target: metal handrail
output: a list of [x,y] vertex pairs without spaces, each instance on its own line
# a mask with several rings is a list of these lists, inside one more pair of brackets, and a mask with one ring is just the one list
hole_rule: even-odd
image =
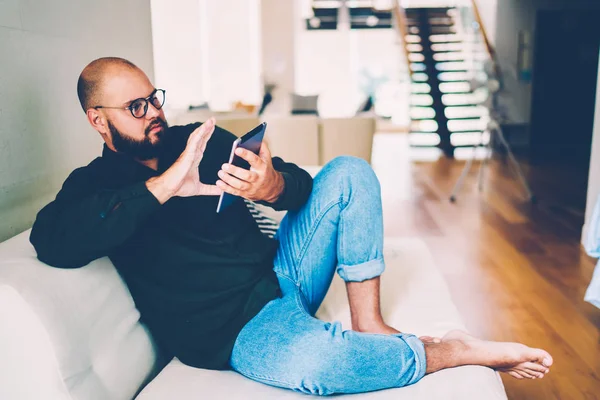
[[471,0],[473,11],[483,37],[484,43],[489,56],[492,63],[493,71],[496,79],[500,82],[502,82],[502,74],[499,63],[497,54],[494,47],[491,42],[487,33],[487,30],[483,22],[476,0]]
[[404,52],[409,73],[412,77],[413,72],[410,67],[411,63],[408,52],[406,46],[407,45],[406,38],[409,34],[406,13],[404,7],[400,4],[400,0],[394,1],[393,11],[399,30],[400,40],[402,41],[404,48]]

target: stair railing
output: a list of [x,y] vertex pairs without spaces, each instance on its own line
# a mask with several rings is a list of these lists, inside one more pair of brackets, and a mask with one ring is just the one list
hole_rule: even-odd
[[411,63],[408,50],[406,47],[407,45],[406,38],[409,34],[407,19],[406,13],[404,8],[401,4],[399,0],[393,2],[393,12],[396,22],[399,38],[404,48],[404,53],[408,69],[410,75],[414,74],[410,67]]
[[499,63],[497,54],[494,47],[489,38],[486,27],[481,16],[476,0],[471,0],[472,7],[475,19],[479,27],[486,49],[491,61],[494,75],[496,75],[493,77],[502,83],[502,74]]

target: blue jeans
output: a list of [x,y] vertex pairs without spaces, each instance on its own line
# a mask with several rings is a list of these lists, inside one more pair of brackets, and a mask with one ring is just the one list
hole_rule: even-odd
[[358,393],[413,384],[423,377],[426,369],[424,345],[415,335],[401,334],[388,335],[363,333],[349,330],[343,331],[339,322],[324,322],[314,317],[329,288],[335,271],[346,281],[362,281],[377,277],[384,271],[382,210],[379,183],[373,171],[365,161],[351,157],[338,157],[326,165],[315,178],[312,193],[307,203],[297,212],[289,212],[283,220],[276,237],[281,242],[273,264],[284,296],[271,301],[243,328],[235,342],[230,362],[233,369],[251,379],[267,384],[310,394]]

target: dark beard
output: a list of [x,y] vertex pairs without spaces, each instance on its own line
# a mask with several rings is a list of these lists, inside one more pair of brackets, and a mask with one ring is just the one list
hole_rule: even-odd
[[[115,128],[109,120],[108,122],[108,126],[112,136],[112,144],[117,151],[128,155],[143,161],[158,158],[162,151],[163,150],[164,136],[168,127],[167,122],[157,117],[145,130],[145,138],[140,141],[137,141],[124,135]],[[155,126],[160,126],[164,129],[156,133],[158,140],[154,145],[150,140],[149,133]]]

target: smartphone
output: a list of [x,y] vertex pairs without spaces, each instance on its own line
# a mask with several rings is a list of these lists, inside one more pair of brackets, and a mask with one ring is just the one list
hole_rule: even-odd
[[[235,140],[233,143],[228,163],[238,167],[249,170],[251,165],[245,160],[235,154],[235,150],[239,147],[249,150],[258,155],[264,136],[267,124],[264,122],[241,137]],[[240,197],[224,192],[221,195],[218,203],[216,212],[219,213],[236,201]]]

